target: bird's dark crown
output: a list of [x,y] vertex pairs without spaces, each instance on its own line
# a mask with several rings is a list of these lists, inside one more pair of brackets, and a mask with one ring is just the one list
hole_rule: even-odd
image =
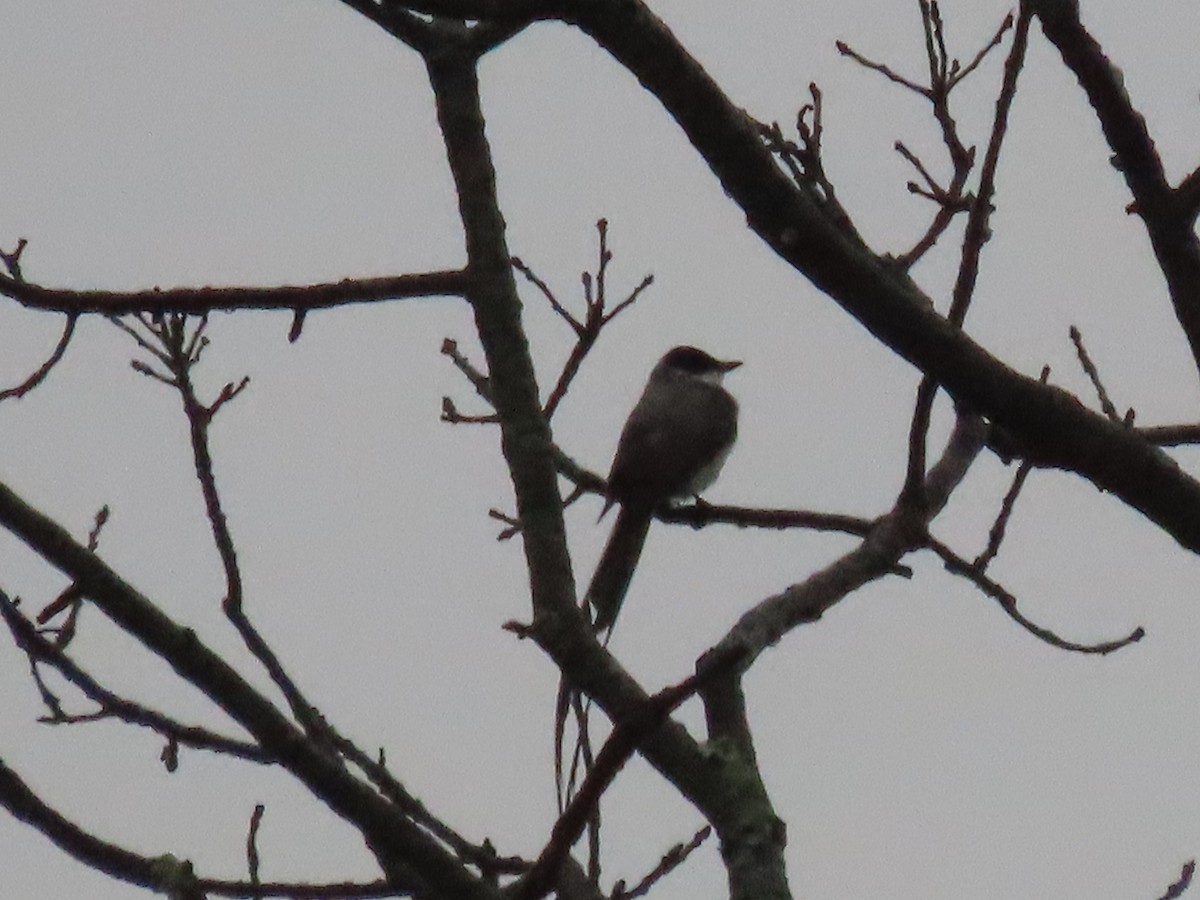
[[662,359],[662,365],[688,373],[699,375],[727,371],[741,364],[737,362],[725,362],[717,359],[700,349],[690,346],[678,346],[669,351]]

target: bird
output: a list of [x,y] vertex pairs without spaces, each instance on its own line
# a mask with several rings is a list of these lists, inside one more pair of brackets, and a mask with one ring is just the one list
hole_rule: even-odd
[[624,424],[610,470],[601,520],[615,503],[621,507],[584,598],[594,612],[592,627],[597,632],[611,630],[623,601],[639,559],[655,510],[665,503],[698,496],[715,481],[737,438],[738,402],[721,384],[725,375],[742,365],[740,360],[722,361],[693,346],[677,346],[667,352],[652,369],[644,390]]

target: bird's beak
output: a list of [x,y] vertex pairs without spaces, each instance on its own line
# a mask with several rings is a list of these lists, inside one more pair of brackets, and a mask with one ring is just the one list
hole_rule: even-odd
[[730,361],[722,361],[720,364],[721,371],[725,373],[729,372],[743,365],[741,360],[732,360]]

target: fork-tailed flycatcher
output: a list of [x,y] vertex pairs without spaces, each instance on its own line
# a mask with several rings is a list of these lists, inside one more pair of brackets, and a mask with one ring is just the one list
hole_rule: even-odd
[[738,404],[732,395],[720,385],[725,374],[741,365],[741,361],[721,361],[694,347],[680,346],[668,351],[652,370],[644,391],[624,425],[610,472],[603,515],[616,502],[621,508],[585,596],[594,611],[594,630],[611,629],[637,564],[655,509],[667,501],[696,496],[715,481],[736,439]]

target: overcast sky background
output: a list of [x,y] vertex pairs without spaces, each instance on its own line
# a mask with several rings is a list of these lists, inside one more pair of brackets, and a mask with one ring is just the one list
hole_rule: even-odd
[[[1036,622],[1082,642],[1116,638],[1143,624],[1146,640],[1107,659],[1071,655],[1040,644],[926,555],[911,558],[916,577],[872,585],[765,655],[746,681],[763,773],[789,834],[789,869],[795,895],[825,898],[1156,898],[1200,848],[1198,562],[1132,512],[1072,475],[1033,472],[994,572]],[[495,429],[440,424],[441,396],[482,411],[438,346],[453,336],[480,361],[466,304],[443,298],[314,313],[294,346],[286,314],[216,315],[199,381],[208,397],[248,373],[251,387],[221,413],[212,432],[217,474],[244,569],[247,610],[331,721],[367,748],[385,747],[396,775],[452,826],[507,853],[536,856],[553,820],[551,721],[556,671],[499,626],[529,613],[521,548],[497,541],[488,508],[513,508]],[[64,0],[0,3],[0,248],[26,237],[25,276],[54,287],[296,283],[454,267],[463,261],[460,229],[422,66],[415,55],[335,0]],[[544,24],[488,57],[480,73],[511,248],[579,309],[579,271],[595,265],[595,219],[609,218],[614,299],[653,272],[655,286],[610,328],[554,422],[557,441],[584,464],[605,471],[624,417],[658,355],[681,342],[747,362],[728,382],[743,404],[739,444],[710,500],[875,515],[887,510],[900,483],[916,374],[762,246],[656,101],[581,34]],[[968,328],[984,346],[1027,374],[1051,365],[1054,379],[1095,406],[1066,334],[1078,324],[1119,408],[1136,407],[1141,425],[1197,420],[1198,381],[1144,236],[1082,94],[1035,26],[1000,178],[997,211]],[[0,408],[0,480],[81,537],[103,503],[113,508],[100,551],[125,577],[263,684],[219,610],[223,581],[202,513],[177,397],[128,368],[134,345],[109,324],[91,318],[46,386]],[[113,724],[47,728],[23,656],[0,648],[0,756],[83,826],[144,854],[175,853],[207,876],[242,877],[246,825],[255,803],[268,805],[259,839],[265,879],[376,878],[361,840],[276,772],[186,751],[175,775],[163,771],[155,736]],[[759,118],[790,125],[813,80],[825,91],[826,167],[867,238],[878,250],[907,250],[932,212],[904,189],[911,172],[890,147],[902,138],[941,175],[947,168],[924,104],[837,55],[835,39],[923,79],[923,44],[915,0],[767,1],[740,4],[652,3],[734,100]],[[654,528],[612,648],[650,690],[678,680],[747,606],[803,578],[854,544],[835,535]],[[1175,180],[1200,163],[1200,6],[1191,0],[1122,4],[1083,1],[1084,20],[1120,67]],[[623,773],[605,803],[608,875],[635,881],[703,822],[639,760]],[[0,815],[0,889],[9,898],[125,900],[145,893],[89,872],[25,826]],[[74,654],[113,688],[216,727],[223,717],[88,608]],[[934,530],[967,558],[978,554],[1013,471],[984,455]],[[20,381],[52,349],[62,322],[0,302],[0,387]],[[0,586],[38,610],[65,583],[8,536],[0,534]],[[952,51],[968,59],[1000,23],[1004,2],[944,3]],[[572,337],[530,290],[525,311],[542,384],[552,384]],[[983,144],[1001,71],[999,54],[955,96],[964,138]],[[724,875],[712,841],[657,890],[662,899],[724,896]],[[606,534],[593,499],[567,513],[578,581],[585,581]],[[956,258],[953,235],[915,274],[943,309]],[[1200,452],[1179,451],[1177,459],[1200,474]]]

